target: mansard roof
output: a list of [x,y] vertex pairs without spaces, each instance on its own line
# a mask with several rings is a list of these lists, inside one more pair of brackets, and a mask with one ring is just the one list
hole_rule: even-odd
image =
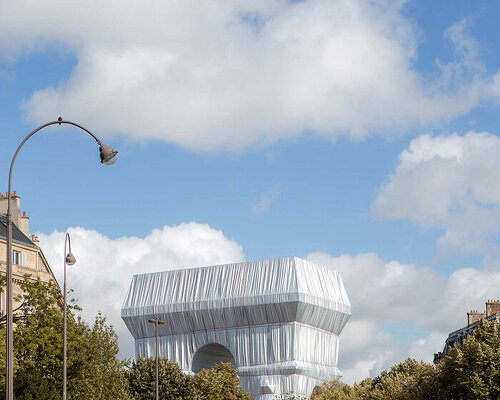
[[[12,238],[13,242],[19,244],[24,245],[38,249],[38,246],[29,239],[16,225],[17,224],[12,224]],[[0,239],[6,240],[7,234],[7,219],[5,214],[0,214]]]

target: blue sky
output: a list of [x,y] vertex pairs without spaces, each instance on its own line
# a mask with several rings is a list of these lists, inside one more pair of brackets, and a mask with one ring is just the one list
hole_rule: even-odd
[[[112,277],[109,284],[127,288],[130,274],[187,265],[292,256],[308,257],[340,269],[358,270],[356,283],[344,279],[353,303],[353,329],[345,331],[346,350],[339,363],[349,381],[374,373],[410,355],[428,359],[439,349],[447,332],[462,326],[467,309],[480,308],[487,298],[498,298],[497,286],[484,287],[498,279],[498,234],[495,223],[500,204],[495,182],[500,153],[497,132],[500,94],[498,4],[484,1],[365,1],[239,2],[231,6],[208,2],[201,11],[194,3],[152,2],[150,11],[130,3],[104,2],[96,16],[93,2],[73,10],[54,0],[43,9],[35,3],[19,6],[7,0],[0,7],[0,156],[6,191],[9,162],[18,143],[33,127],[61,116],[84,125],[121,153],[114,167],[100,166],[95,142],[77,129],[55,126],[41,132],[24,147],[15,165],[14,188],[22,197],[22,208],[30,214],[32,230],[41,233],[43,249],[53,264],[59,263],[57,252],[64,231],[73,228],[83,247],[93,249],[105,240],[119,247],[126,237],[134,237],[138,247],[145,246],[152,231],[166,226],[175,237],[179,225],[193,230],[176,249],[171,242],[157,244],[171,252],[164,259],[135,262],[123,275],[110,268],[116,261],[102,260],[95,272]],[[386,305],[387,313],[376,316],[355,312],[364,307],[362,292],[392,268],[395,264],[413,302],[420,302],[421,288],[411,283],[413,271],[440,284],[445,294],[427,297],[422,305],[402,314]],[[206,239],[206,247],[216,242],[211,257],[192,253],[196,243]],[[421,316],[439,305],[449,320],[436,322]],[[478,278],[476,294],[457,296],[467,285],[469,273]],[[87,297],[77,269],[71,276],[84,307]],[[103,308],[115,324],[121,323],[112,310],[88,300],[91,313]],[[348,341],[362,342],[371,352],[354,351]],[[374,333],[363,339],[357,336],[357,328]],[[381,296],[393,293],[385,283],[380,286]],[[110,301],[120,304],[119,289]],[[454,294],[454,303],[443,297]],[[394,339],[400,344],[394,355]],[[119,326],[120,336],[128,334]]]

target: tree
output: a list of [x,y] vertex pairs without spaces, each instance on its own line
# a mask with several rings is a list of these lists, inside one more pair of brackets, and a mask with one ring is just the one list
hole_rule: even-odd
[[[159,357],[159,398],[173,400],[191,400],[196,397],[195,393],[194,378],[182,372],[177,363],[171,362],[167,358]],[[129,391],[130,395],[133,400],[155,400],[155,358],[145,358],[139,357],[136,362],[133,362],[130,368],[125,372],[125,376],[128,382]]]
[[487,400],[500,398],[500,330],[497,322],[482,320],[474,332],[466,338],[461,346],[454,346],[441,363],[440,368],[439,382],[441,387],[443,399],[463,400],[468,399]]
[[203,369],[195,376],[195,385],[197,392],[201,399],[206,400],[252,400],[253,398],[250,394],[244,391],[235,369],[230,363],[221,363],[216,365],[211,369]]
[[[165,358],[159,357],[159,399],[165,400],[254,400],[251,395],[243,390],[237,372],[230,363],[221,363],[216,365],[211,369],[205,369],[201,371],[194,377],[186,374],[181,371],[177,363],[172,362]],[[148,359],[139,357],[137,362],[133,362],[129,370],[125,373],[128,383],[130,395],[133,400],[155,400],[155,358]]]
[[346,384],[336,380],[326,382],[322,385],[315,388],[311,396],[311,400],[349,400],[353,398],[353,388]]
[[311,396],[311,400],[349,400],[353,399],[386,400],[494,400],[500,399],[500,331],[499,324],[495,321],[482,320],[474,332],[465,339],[462,345],[454,346],[438,367],[409,359],[393,367],[388,371],[384,371],[376,378],[368,378],[358,384],[351,386],[338,382],[327,382],[317,389]]
[[[24,292],[22,305],[19,311],[14,334],[14,373],[14,397],[26,400],[45,400],[60,399],[62,392],[62,294],[58,286],[53,282],[45,283],[39,280],[33,281],[26,275],[21,287]],[[112,328],[107,325],[103,316],[98,315],[92,328],[80,318],[75,318],[71,311],[79,308],[70,300],[68,319],[68,400],[116,400],[127,400],[128,396],[122,372],[122,365],[117,358],[118,351],[117,337]],[[4,390],[0,390],[0,396],[4,396]]]
[[435,381],[436,371],[433,366],[422,362],[418,362],[412,359],[408,359],[385,371],[375,378],[367,378],[359,383],[355,383],[352,387],[346,384],[337,381],[327,382],[314,391],[311,400],[352,400],[356,399],[365,400],[427,400],[438,399],[435,393]]
[[124,362],[120,361],[117,356],[119,351],[118,338],[112,327],[106,324],[106,318],[99,312],[91,329],[79,319],[83,340],[74,341],[74,348],[68,347],[68,351],[74,350],[74,353],[67,363],[72,366],[67,370],[74,372],[74,377],[71,381],[71,389],[68,383],[68,394],[72,391],[73,397],[67,397],[71,400],[76,399],[100,400],[129,399],[126,380],[123,372]]

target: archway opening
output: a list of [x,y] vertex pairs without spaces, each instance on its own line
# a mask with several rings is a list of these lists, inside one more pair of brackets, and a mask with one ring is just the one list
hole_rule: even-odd
[[193,358],[191,372],[197,373],[203,369],[210,368],[219,363],[223,362],[230,363],[235,367],[235,361],[233,356],[229,350],[225,347],[219,344],[215,343],[211,343],[202,347],[198,349]]

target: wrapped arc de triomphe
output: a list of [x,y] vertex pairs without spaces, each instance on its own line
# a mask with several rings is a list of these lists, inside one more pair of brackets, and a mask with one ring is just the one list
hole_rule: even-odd
[[245,389],[261,400],[273,399],[280,394],[310,395],[314,387],[326,380],[338,379],[342,374],[337,367],[340,333],[351,315],[351,306],[340,276],[337,272],[296,257],[222,265],[134,275],[122,311],[122,318],[135,339],[136,356],[154,357],[155,351],[154,325],[147,320],[155,315],[166,322],[159,326],[159,354],[178,363],[181,369],[188,373],[196,373],[221,361],[230,362],[236,367]]

